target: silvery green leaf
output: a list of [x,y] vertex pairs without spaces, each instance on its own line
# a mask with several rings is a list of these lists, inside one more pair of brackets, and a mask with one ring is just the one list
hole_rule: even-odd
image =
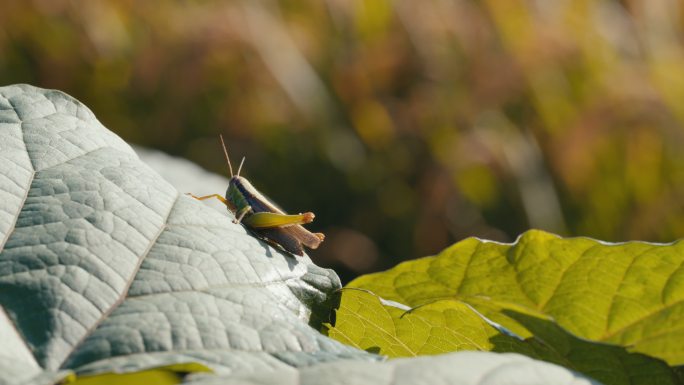
[[595,381],[561,367],[517,354],[502,354],[482,352],[459,352],[449,354],[392,360],[385,362],[366,362],[355,360],[341,360],[336,362],[324,363],[309,367],[283,369],[271,372],[232,376],[205,376],[199,375],[189,381],[188,385],[259,385],[270,384],[293,385],[313,385],[317,384],[338,385],[444,385],[452,384],[471,385],[601,385]]
[[227,213],[220,213],[180,193],[143,162],[127,144],[99,123],[89,108],[64,93],[21,85],[0,88],[0,315],[0,369],[0,384],[42,378],[48,373],[75,373],[126,372],[186,362],[201,364],[218,373],[284,368],[346,357],[370,359],[374,356],[330,340],[308,325],[308,321],[340,284],[335,272],[317,267],[308,257],[298,258],[282,253],[248,234],[243,227],[233,224]]

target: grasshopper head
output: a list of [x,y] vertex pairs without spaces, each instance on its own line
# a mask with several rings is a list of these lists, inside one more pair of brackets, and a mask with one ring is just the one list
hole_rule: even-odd
[[246,178],[235,175],[230,178],[228,187],[225,196],[231,207],[232,211],[237,211],[249,205],[248,196],[253,188]]
[[228,208],[234,213],[236,213],[249,205],[248,193],[244,186],[246,186],[252,189],[251,184],[244,178],[240,176],[240,173],[245,160],[244,156],[241,161],[236,175],[233,174],[233,170],[225,143],[221,134],[219,135],[230,175],[229,185],[225,195]]

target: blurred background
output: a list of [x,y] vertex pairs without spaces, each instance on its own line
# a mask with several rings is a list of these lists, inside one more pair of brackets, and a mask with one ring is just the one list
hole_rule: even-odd
[[669,242],[684,234],[684,2],[661,0],[502,1],[430,0],[222,1],[178,1],[170,2],[29,0],[4,2],[0,14],[0,84],[25,83],[63,90],[88,105],[103,124],[131,143],[186,158],[213,172],[227,174],[217,134],[225,135],[233,160],[248,157],[242,174],[288,211],[314,211],[318,217],[308,228],[328,234],[325,244],[310,255],[322,265],[334,267],[345,282],[356,275],[389,267],[401,261],[437,253],[454,242],[472,236],[511,242],[523,231],[534,227],[567,236],[589,236],[608,241],[640,240]]

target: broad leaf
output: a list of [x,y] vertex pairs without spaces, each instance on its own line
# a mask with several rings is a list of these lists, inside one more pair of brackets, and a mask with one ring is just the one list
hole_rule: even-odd
[[384,363],[373,363],[347,360],[331,363],[326,363],[304,368],[226,377],[199,377],[194,381],[190,381],[188,385],[255,385],[272,384],[285,385],[324,384],[347,385],[445,385],[453,384],[468,385],[601,385],[599,383],[551,364],[533,360],[527,357],[515,354],[501,354],[478,352],[459,352],[445,355],[392,360]]
[[521,236],[515,244],[502,244],[471,238],[458,243],[436,256],[404,263],[384,273],[367,275],[352,282],[349,286],[366,288],[385,298],[416,306],[444,297],[486,296],[501,301],[519,304],[553,317],[560,326],[582,338],[616,344],[663,359],[672,365],[684,365],[684,246],[683,242],[664,245],[639,242],[609,244],[587,238],[563,238],[539,231],[529,231]]
[[323,307],[328,295],[340,286],[335,272],[317,267],[307,258],[288,256],[249,235],[241,226],[231,223],[231,219],[178,192],[141,161],[127,144],[102,126],[86,107],[63,93],[24,86],[0,87],[0,304],[0,384],[60,378],[73,369],[80,374],[140,370],[190,362],[219,373],[273,369],[348,356],[373,357],[326,338],[307,324],[314,308]]
[[328,326],[326,331],[329,336],[343,342],[361,349],[394,357],[408,357],[421,355],[446,353],[461,350],[493,350],[489,339],[499,334],[465,304],[452,301],[440,301],[409,311],[399,306],[383,303],[382,299],[368,292],[353,290],[345,290],[342,295],[340,307],[336,312],[334,327]]
[[625,348],[583,340],[568,333],[542,314],[512,304],[498,303],[489,299],[470,297],[466,302],[454,299],[442,299],[411,309],[383,299],[370,292],[356,289],[345,289],[342,293],[340,306],[336,313],[334,325],[326,325],[325,331],[331,337],[358,348],[392,357],[406,357],[471,350],[521,353],[533,358],[554,363],[585,374],[609,385],[632,385],[679,384],[673,371],[662,361],[639,354],[626,352]]
[[[476,307],[482,296],[498,304],[507,304],[536,313],[582,339],[625,347],[628,351],[644,353],[665,360],[672,365],[681,365],[684,361],[684,278],[684,247],[681,242],[665,245],[636,242],[609,244],[586,238],[565,239],[539,231],[528,231],[515,244],[502,244],[471,238],[458,243],[436,256],[402,263],[389,271],[360,277],[347,286],[369,290],[386,300],[396,301],[413,308],[445,299],[457,299]],[[504,310],[493,312],[493,319]],[[634,375],[651,374],[648,370]]]

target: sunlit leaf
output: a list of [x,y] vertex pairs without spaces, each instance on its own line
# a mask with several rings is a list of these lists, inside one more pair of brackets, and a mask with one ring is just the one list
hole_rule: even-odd
[[408,311],[390,303],[370,292],[346,288],[342,293],[341,303],[334,316],[334,325],[326,324],[324,330],[331,337],[361,349],[394,357],[408,357],[421,355],[440,354],[464,350],[472,350],[519,353],[578,371],[598,380],[607,385],[627,385],[678,384],[673,372],[664,362],[641,354],[627,352],[625,348],[583,340],[572,335],[541,314],[512,304],[499,303],[483,298],[469,298],[464,301],[453,299],[439,299]]
[[[674,366],[682,364],[682,315],[684,249],[681,242],[665,245],[637,242],[609,244],[586,238],[565,239],[540,231],[528,231],[513,244],[503,244],[471,238],[458,243],[436,256],[405,262],[387,271],[363,276],[351,282],[341,295],[341,302],[333,323],[325,330],[334,338],[357,347],[393,356],[406,356],[472,349],[521,353],[581,371],[608,384],[653,383],[678,383],[674,374],[659,358]],[[399,303],[399,308],[388,301]]]
[[633,351],[640,352],[664,359],[672,365],[684,364],[684,345],[677,341],[684,341],[684,243],[656,244],[637,242],[610,244],[587,238],[565,238],[539,231],[528,231],[513,244],[502,244],[471,238],[456,244],[436,256],[403,263],[388,271],[361,277],[350,283],[349,287],[358,287],[370,290],[384,298],[415,306],[431,302],[436,298],[484,296],[500,301],[522,305],[551,317],[562,327],[582,338],[624,346]]
[[324,337],[307,323],[325,313],[325,300],[340,284],[334,272],[315,266],[308,257],[296,258],[275,249],[253,237],[228,217],[177,191],[141,161],[127,144],[102,126],[85,106],[63,93],[23,85],[0,88],[0,330],[0,384],[45,383],[73,379],[72,372],[85,383],[146,380],[172,381],[188,372],[207,371],[218,373],[276,369],[347,357],[373,360],[377,358]]
[[197,377],[196,381],[191,381],[188,385],[260,385],[267,384],[290,385],[319,384],[352,385],[413,385],[417,384],[436,385],[508,385],[512,384],[529,385],[601,385],[600,383],[558,366],[535,360],[516,354],[501,354],[481,352],[460,352],[434,356],[426,356],[407,359],[396,359],[381,363],[372,363],[348,360],[321,364],[296,370],[279,370],[272,372],[262,372],[244,375],[211,377]]

